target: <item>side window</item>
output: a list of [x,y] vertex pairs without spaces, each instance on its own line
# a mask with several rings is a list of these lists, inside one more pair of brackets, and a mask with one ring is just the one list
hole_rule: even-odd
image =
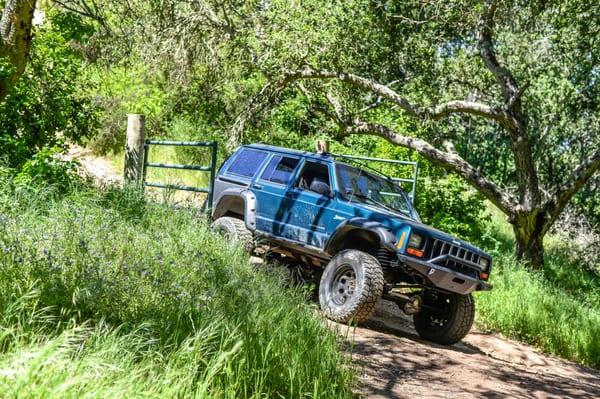
[[322,163],[307,161],[304,166],[296,184],[298,188],[312,191],[322,195],[331,195],[331,188],[329,176],[329,169],[327,165]]
[[274,156],[269,163],[266,168],[261,178],[261,179],[270,181],[275,183],[286,184],[290,181],[293,175],[295,169],[299,162],[299,159],[279,156]]
[[253,177],[265,160],[268,154],[266,152],[244,148],[239,153],[226,172],[250,178]]

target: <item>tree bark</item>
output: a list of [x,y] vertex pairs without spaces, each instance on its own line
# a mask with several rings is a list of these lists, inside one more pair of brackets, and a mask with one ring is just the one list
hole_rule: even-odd
[[515,235],[515,252],[517,260],[521,260],[527,264],[533,269],[542,271],[544,263],[543,235],[524,230],[522,226],[513,226],[513,230]]
[[0,21],[0,102],[6,97],[25,70],[25,68],[29,54],[31,41],[32,22],[35,8],[36,0],[7,0]]
[[528,264],[531,268],[541,270],[544,264],[544,256],[543,239],[550,226],[548,222],[548,215],[544,208],[533,208],[535,209],[524,211],[517,211],[508,220],[512,224],[515,237],[515,254],[517,259],[523,261]]

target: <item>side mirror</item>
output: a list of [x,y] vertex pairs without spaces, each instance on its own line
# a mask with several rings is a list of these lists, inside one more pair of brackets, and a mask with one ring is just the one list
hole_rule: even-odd
[[309,190],[325,196],[331,196],[331,191],[330,186],[326,183],[315,179],[311,184]]

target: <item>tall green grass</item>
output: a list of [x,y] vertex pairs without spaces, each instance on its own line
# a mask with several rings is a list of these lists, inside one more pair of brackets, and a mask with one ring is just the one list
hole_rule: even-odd
[[547,352],[594,367],[600,367],[600,276],[593,272],[582,267],[567,244],[568,239],[558,236],[549,237],[546,241],[545,267],[543,271],[533,271],[515,260],[512,252],[514,240],[510,231],[496,214],[491,229],[491,235],[497,244],[494,253],[494,268],[491,278],[494,288],[491,292],[477,294],[478,313],[476,318],[481,326],[534,345]]
[[15,187],[3,181],[0,190],[0,377],[0,397],[201,397],[228,398],[299,397],[330,398],[351,397],[354,376],[340,352],[338,339],[324,324],[299,290],[284,290],[277,278],[252,268],[244,254],[225,245],[208,230],[200,215],[186,210],[174,211],[165,206],[146,202],[135,192],[112,190],[100,192],[76,189],[64,196],[46,187],[36,189]]

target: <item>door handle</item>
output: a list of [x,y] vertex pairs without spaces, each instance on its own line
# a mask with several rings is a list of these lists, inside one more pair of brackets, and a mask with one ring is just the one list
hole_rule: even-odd
[[262,190],[263,188],[263,186],[259,184],[254,184],[253,187],[254,188],[258,190]]

